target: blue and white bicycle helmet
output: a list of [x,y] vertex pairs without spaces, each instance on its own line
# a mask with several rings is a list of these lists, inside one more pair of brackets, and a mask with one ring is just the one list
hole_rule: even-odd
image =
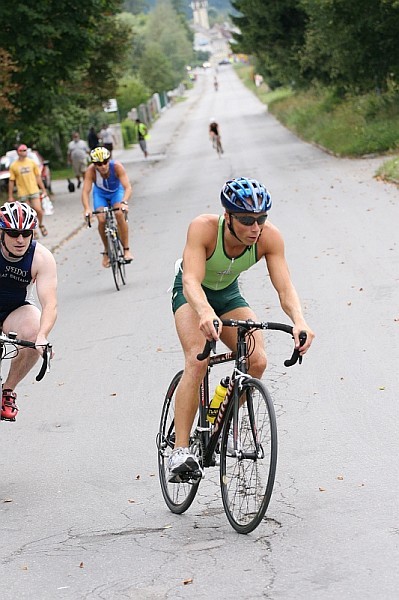
[[271,197],[264,185],[254,179],[240,177],[226,182],[223,187],[221,193],[221,202],[227,212],[236,213],[259,213],[266,212],[271,209],[272,204]]

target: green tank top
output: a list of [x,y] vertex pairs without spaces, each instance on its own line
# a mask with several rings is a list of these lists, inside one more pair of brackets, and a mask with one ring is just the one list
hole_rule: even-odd
[[241,273],[247,270],[258,262],[257,253],[257,244],[245,248],[242,254],[235,258],[231,258],[226,255],[224,248],[224,233],[225,221],[224,216],[220,216],[218,224],[218,235],[215,249],[212,255],[207,259],[205,277],[201,284],[205,287],[214,290],[219,290],[224,289],[233,283]]

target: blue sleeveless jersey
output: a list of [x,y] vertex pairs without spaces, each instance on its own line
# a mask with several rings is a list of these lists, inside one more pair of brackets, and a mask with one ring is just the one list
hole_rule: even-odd
[[33,240],[28,251],[20,261],[12,262],[6,259],[0,251],[0,313],[7,314],[26,303],[27,295],[27,289],[32,281],[31,269],[37,241]]

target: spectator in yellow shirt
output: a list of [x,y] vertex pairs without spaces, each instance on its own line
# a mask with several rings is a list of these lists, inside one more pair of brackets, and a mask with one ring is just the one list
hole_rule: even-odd
[[18,159],[12,163],[10,167],[9,189],[8,202],[14,202],[14,187],[16,184],[17,190],[18,201],[28,203],[37,213],[40,231],[44,237],[48,234],[47,230],[43,223],[43,217],[44,215],[41,203],[39,187],[45,196],[47,193],[41,177],[38,165],[31,159],[27,157],[27,146],[24,144],[20,144],[17,149]]

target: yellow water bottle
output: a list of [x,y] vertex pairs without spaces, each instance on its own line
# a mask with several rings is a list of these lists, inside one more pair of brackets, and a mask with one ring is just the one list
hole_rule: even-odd
[[220,406],[225,398],[229,382],[229,376],[220,381],[215,390],[214,396],[213,397],[208,408],[207,415],[207,421],[213,424],[218,413]]

